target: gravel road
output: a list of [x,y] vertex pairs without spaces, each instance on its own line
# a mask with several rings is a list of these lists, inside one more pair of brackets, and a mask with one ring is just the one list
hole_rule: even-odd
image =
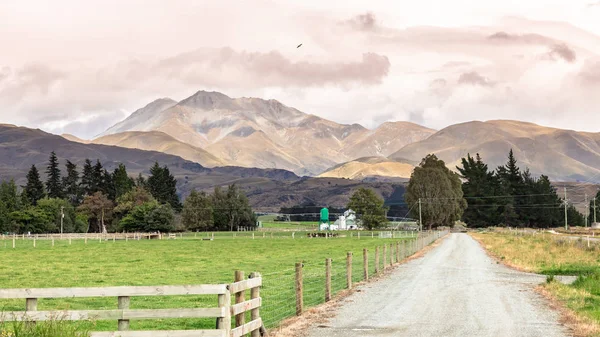
[[514,271],[492,260],[478,243],[466,234],[451,234],[438,246],[424,256],[400,266],[392,274],[377,282],[363,286],[360,292],[353,294],[344,301],[334,317],[326,324],[309,329],[306,335],[311,337],[360,336],[475,336],[495,337],[540,336],[548,337],[569,336],[568,330],[558,323],[558,314],[547,307],[546,302],[532,290],[534,286],[546,280],[543,276]]

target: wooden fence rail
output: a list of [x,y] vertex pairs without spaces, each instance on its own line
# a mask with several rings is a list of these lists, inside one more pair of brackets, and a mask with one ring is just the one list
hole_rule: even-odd
[[[262,320],[259,315],[259,309],[262,304],[262,300],[259,296],[259,290],[262,285],[262,279],[258,273],[252,273],[249,280],[239,280],[231,284],[164,286],[149,286],[78,288],[39,288],[17,289],[0,289],[0,299],[25,299],[25,311],[2,312],[0,319],[6,321],[23,321],[32,322],[58,319],[75,321],[80,320],[118,320],[118,331],[100,332],[92,332],[91,337],[195,337],[199,336],[218,337],[240,337],[247,334],[254,336],[259,336],[259,330],[264,330]],[[183,295],[218,295],[218,306],[209,308],[140,309],[129,309],[131,297],[142,296],[180,296]],[[137,320],[152,319],[166,319],[169,318],[217,318],[216,330],[129,331],[129,321],[133,319]],[[37,311],[37,301],[41,298],[78,298],[81,297],[118,297],[118,309],[98,310]],[[252,313],[252,321],[245,324],[238,324],[232,329],[231,316],[245,315],[246,311]],[[236,295],[251,290],[251,299],[231,305],[231,294]]]

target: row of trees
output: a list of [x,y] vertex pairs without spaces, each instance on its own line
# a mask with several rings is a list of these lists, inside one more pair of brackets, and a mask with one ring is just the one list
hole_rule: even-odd
[[[421,217],[425,226],[452,225],[459,219],[473,227],[481,227],[501,225],[521,227],[554,227],[564,225],[564,200],[560,198],[547,176],[533,177],[528,170],[521,172],[511,149],[506,164],[491,171],[478,154],[474,158],[469,155],[461,160],[461,166],[457,166],[458,174],[451,171],[446,167],[445,163],[434,155],[428,155],[413,172],[404,198],[411,207],[410,213],[413,218]],[[580,226],[584,224],[585,218],[577,211],[573,205],[569,203],[567,210],[569,225]]]
[[[46,178],[44,183],[37,168],[34,164],[28,172],[26,185],[18,188],[13,180],[0,182],[0,232],[23,233],[55,233],[61,231],[61,218],[63,232],[142,231],[168,231],[188,229],[195,230],[234,229],[240,226],[255,226],[256,221],[245,195],[235,186],[230,186],[226,191],[216,188],[214,194],[209,198],[204,194],[193,191],[185,207],[181,204],[176,188],[177,181],[166,166],[161,167],[157,162],[150,169],[150,174],[147,179],[140,174],[136,179],[129,176],[125,165],[120,164],[110,173],[98,159],[93,165],[91,160],[86,159],[81,174],[77,169],[77,165],[67,160],[65,174],[61,171],[56,154],[52,152],[45,170]],[[202,223],[193,221],[192,214],[205,212],[208,207],[210,211],[210,220]],[[199,196],[207,199],[198,204]]]
[[[512,150],[509,151],[507,163],[493,171],[489,170],[487,165],[477,153],[475,159],[469,155],[461,161],[462,166],[457,168],[464,180],[462,188],[468,203],[468,207],[463,216],[463,220],[471,226],[480,227],[502,224],[510,226],[525,227],[555,227],[563,225],[565,220],[564,213],[565,200],[558,195],[547,176],[533,177],[527,169],[521,172]],[[583,226],[585,222],[583,215],[571,204],[567,204],[567,216],[570,226]]]

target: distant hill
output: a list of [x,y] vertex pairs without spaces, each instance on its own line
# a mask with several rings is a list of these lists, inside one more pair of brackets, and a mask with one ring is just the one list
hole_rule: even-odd
[[433,153],[445,161],[448,166],[453,169],[460,164],[460,159],[469,153],[473,155],[479,153],[492,170],[506,163],[508,151],[512,148],[521,168],[529,167],[532,173],[537,175],[542,174],[548,175],[552,181],[600,181],[600,133],[593,133],[572,131],[540,126],[535,124],[517,121],[497,120],[485,122],[476,121],[452,125],[437,132],[426,139],[407,145],[390,156],[391,159],[406,159],[419,162],[426,154]]
[[138,149],[152,151],[157,151],[178,156],[190,161],[196,162],[207,167],[223,166],[228,165],[226,161],[220,159],[203,149],[181,142],[165,133],[157,131],[141,132],[133,131],[108,135],[94,139],[91,143],[96,144],[111,145],[134,149]]
[[361,180],[371,177],[389,177],[410,178],[413,170],[417,162],[408,163],[406,161],[394,160],[383,157],[365,157],[337,165],[320,174],[318,177],[326,177],[345,178]]

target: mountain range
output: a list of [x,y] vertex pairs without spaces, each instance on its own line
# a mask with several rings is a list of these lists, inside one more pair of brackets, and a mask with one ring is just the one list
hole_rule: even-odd
[[387,156],[405,145],[424,139],[433,134],[433,130],[409,122],[395,122],[385,123],[373,131],[357,124],[347,125],[338,123],[313,115],[305,113],[274,100],[265,100],[257,98],[233,98],[218,92],[199,91],[193,95],[179,102],[166,98],[159,99],[134,112],[124,120],[111,127],[95,139],[91,143],[159,151],[180,156],[186,159],[195,161],[209,167],[224,165],[231,165],[249,167],[286,169],[301,175],[316,175],[337,164],[366,156]]
[[180,102],[167,98],[158,99],[139,109],[92,140],[87,141],[65,134],[66,139],[84,143],[108,145],[161,152],[174,155],[207,167],[229,166],[284,169],[300,175],[336,178],[365,179],[377,177],[409,178],[413,169],[427,153],[435,153],[453,170],[467,154],[479,153],[491,168],[504,164],[508,151],[512,148],[522,167],[528,167],[534,175],[545,174],[556,181],[596,180],[600,173],[600,134],[557,129],[519,121],[500,120],[483,122],[475,121],[452,125],[438,131],[408,122],[385,122],[372,131],[358,124],[342,124],[299,111],[278,101],[255,98],[233,98],[218,92],[199,91]]

